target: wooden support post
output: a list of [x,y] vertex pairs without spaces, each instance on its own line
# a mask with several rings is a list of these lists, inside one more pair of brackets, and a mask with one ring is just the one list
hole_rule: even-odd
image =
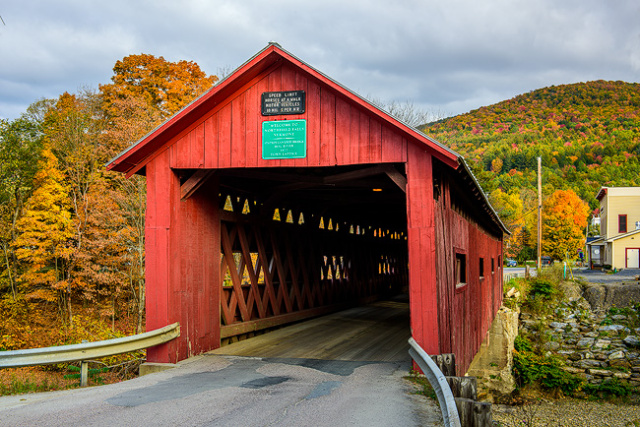
[[456,404],[460,419],[461,425],[467,427],[488,427],[492,426],[491,404],[486,402],[477,402],[471,399],[459,398],[455,398]]
[[88,384],[88,362],[83,360],[82,362],[81,360],[81,377],[80,386],[85,388]]
[[452,391],[452,394],[456,397],[464,398],[466,399],[477,400],[477,377],[446,377],[447,382]]
[[445,377],[453,377],[456,375],[456,371],[455,354],[451,353],[447,353],[443,354],[433,355],[431,357],[441,371]]

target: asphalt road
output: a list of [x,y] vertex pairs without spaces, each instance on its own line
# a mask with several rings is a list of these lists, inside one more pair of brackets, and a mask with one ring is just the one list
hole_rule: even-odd
[[2,397],[0,401],[0,426],[7,426],[241,426],[245,427],[256,426],[421,426],[440,425],[440,412],[435,402],[413,393],[415,387],[403,377],[407,375],[409,367],[406,362],[366,362],[204,355],[181,362],[177,368],[116,384],[65,391]]

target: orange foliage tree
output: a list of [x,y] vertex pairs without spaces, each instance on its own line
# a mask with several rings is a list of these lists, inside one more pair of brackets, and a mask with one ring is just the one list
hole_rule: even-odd
[[542,244],[542,252],[556,259],[576,259],[579,248],[583,247],[585,242],[585,233],[589,211],[588,205],[578,197],[574,190],[557,190],[543,202],[543,208],[542,219],[543,223]]
[[[38,324],[53,326],[50,330],[64,332],[64,339],[76,340],[79,326],[87,321],[103,324],[108,316],[113,331],[142,332],[144,324],[145,289],[144,276],[145,253],[144,242],[146,197],[144,176],[126,179],[120,174],[105,172],[104,165],[107,161],[207,90],[218,80],[216,76],[207,76],[195,63],[187,61],[171,62],[159,57],[144,54],[128,56],[115,64],[112,83],[100,86],[100,92],[83,91],[77,94],[64,93],[56,99],[39,101],[21,119],[11,122],[0,119],[0,310],[1,315],[8,308],[25,307],[26,324],[36,323],[30,313],[39,313],[52,320],[56,306],[64,329],[48,320]],[[6,346],[0,336],[0,347],[12,348],[28,343],[23,339],[13,338]],[[4,335],[18,337],[16,325]],[[58,344],[44,340],[40,345]]]
[[160,113],[160,119],[164,120],[178,111],[214,84],[218,79],[215,75],[207,76],[194,61],[181,61],[175,62],[166,61],[162,56],[158,57],[147,54],[130,55],[116,62],[111,84],[101,85],[100,90],[105,101],[104,107],[107,115],[111,117],[118,117],[121,111],[117,109],[116,99],[140,98],[148,106]]

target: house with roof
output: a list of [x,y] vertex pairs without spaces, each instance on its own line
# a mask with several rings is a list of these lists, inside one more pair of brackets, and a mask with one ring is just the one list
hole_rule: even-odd
[[587,243],[591,268],[614,268],[618,269],[635,268],[640,268],[640,187],[602,187],[596,197],[600,203],[600,217],[601,237]]

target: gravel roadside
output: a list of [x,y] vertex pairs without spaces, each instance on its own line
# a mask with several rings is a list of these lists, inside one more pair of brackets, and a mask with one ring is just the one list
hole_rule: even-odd
[[567,398],[551,402],[546,401],[539,404],[518,406],[492,405],[494,425],[508,427],[523,426],[568,427],[591,427],[598,426],[617,427],[640,426],[640,405],[619,405],[603,402],[595,402]]
[[[558,400],[543,400],[539,403],[530,405],[514,406],[494,404],[492,408],[493,419],[496,426],[511,427],[541,426],[548,427],[590,427],[594,426],[629,427],[640,427],[640,405],[636,402],[632,404],[617,404],[605,402],[581,400],[570,398],[563,398]],[[633,280],[640,275],[640,270],[623,270],[615,274],[607,274],[601,271],[580,269],[573,274],[591,285],[600,285],[605,284],[612,285],[621,284],[626,281]]]

